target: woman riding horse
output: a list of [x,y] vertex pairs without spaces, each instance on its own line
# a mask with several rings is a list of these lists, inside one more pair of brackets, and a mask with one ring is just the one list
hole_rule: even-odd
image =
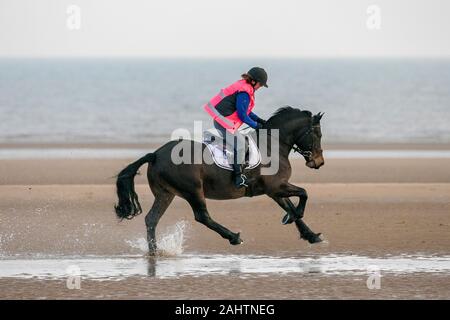
[[262,86],[267,87],[267,73],[263,68],[257,67],[253,67],[246,73],[241,75],[242,79],[223,89],[204,106],[204,109],[210,114],[214,121],[214,126],[220,133],[227,144],[233,147],[234,159],[229,159],[232,164],[234,175],[234,183],[237,188],[247,186],[247,178],[243,173],[243,165],[245,161],[245,136],[237,130],[244,123],[255,129],[261,129],[266,121],[258,117],[252,110],[255,105],[255,100],[254,93]]
[[[253,181],[250,188],[236,188],[231,181],[232,173],[219,167],[213,163],[211,159],[198,164],[191,162],[175,163],[172,159],[174,151],[178,149],[179,144],[189,144],[192,150],[201,149],[204,156],[212,156],[204,150],[209,148],[197,141],[181,139],[177,141],[173,140],[163,145],[154,152],[148,154],[130,164],[119,173],[116,183],[117,188],[118,204],[114,206],[118,219],[131,219],[143,211],[135,191],[134,180],[138,170],[144,164],[148,163],[147,178],[152,192],[155,198],[152,206],[145,218],[145,223],[147,227],[147,236],[150,254],[156,254],[156,228],[160,219],[176,196],[185,199],[191,207],[196,221],[214,231],[234,245],[242,243],[239,233],[235,233],[215,221],[209,214],[206,203],[206,199],[226,200],[252,196],[266,195],[273,199],[286,213],[283,224],[294,223],[300,233],[300,237],[311,243],[321,242],[320,233],[315,233],[302,221],[308,197],[306,190],[289,182],[292,170],[289,159],[289,153],[294,150],[303,156],[307,167],[313,169],[319,169],[324,163],[321,145],[321,135],[320,120],[324,114],[313,115],[311,112],[290,107],[285,107],[276,111],[264,124],[263,129],[279,131],[279,149],[276,155],[279,159],[279,170],[271,175],[261,175],[262,164],[248,171],[249,178]],[[299,200],[297,206],[289,199],[296,196]]]

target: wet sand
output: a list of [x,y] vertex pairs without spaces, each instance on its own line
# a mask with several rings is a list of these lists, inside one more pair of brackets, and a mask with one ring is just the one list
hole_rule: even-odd
[[[317,171],[307,169],[301,161],[295,161],[292,182],[307,189],[310,196],[304,220],[314,231],[323,233],[324,243],[311,245],[300,239],[295,226],[281,226],[282,211],[273,201],[264,196],[227,201],[207,201],[212,218],[234,231],[240,231],[244,243],[239,246],[232,246],[218,235],[194,221],[190,208],[184,200],[176,198],[160,222],[158,234],[162,235],[179,221],[185,221],[183,255],[230,255],[245,256],[296,257],[333,255],[375,257],[386,258],[405,255],[422,256],[450,256],[450,161],[446,159],[329,159],[324,167]],[[133,159],[79,160],[0,160],[0,270],[2,260],[66,257],[112,257],[132,255],[141,257],[145,255],[145,236],[144,213],[130,221],[117,222],[112,208],[116,200],[113,175]],[[448,272],[432,273],[382,273],[381,289],[369,290],[366,285],[367,274],[332,274],[309,272],[294,274],[249,274],[238,270],[228,275],[190,275],[166,278],[149,275],[104,280],[82,279],[80,290],[67,290],[65,279],[49,279],[0,277],[0,298],[116,298],[187,299],[206,298],[245,299],[260,298],[289,299],[316,298],[427,298],[450,298],[450,276]],[[153,198],[143,175],[136,177],[137,189],[144,210],[148,210]],[[140,171],[146,173],[146,165]]]
[[[297,160],[292,162],[293,169],[291,181],[299,183],[446,183],[450,182],[450,159],[326,159],[326,164],[319,170],[308,170],[302,161]],[[0,185],[38,185],[61,184],[67,185],[78,184],[111,185],[115,183],[115,177],[119,171],[135,159],[62,159],[34,160],[0,160]],[[139,184],[147,184],[146,178],[147,166],[143,165],[140,170],[142,175],[136,177],[135,182]]]
[[[326,183],[320,184],[301,184],[310,194],[304,220],[315,232],[322,232],[328,243],[314,246],[298,239],[298,234],[294,225],[284,226],[280,224],[284,212],[269,198],[264,196],[226,201],[208,200],[208,208],[212,217],[233,231],[241,231],[244,244],[239,246],[230,246],[226,240],[194,221],[192,212],[186,201],[177,197],[162,218],[160,224],[161,230],[185,219],[190,224],[187,232],[186,251],[239,254],[264,254],[277,255],[283,252],[328,253],[350,252],[375,255],[426,252],[441,254],[449,254],[450,242],[450,184],[346,184]],[[32,186],[0,186],[2,235],[1,248],[4,254],[101,254],[110,255],[139,253],[126,242],[145,237],[144,213],[130,221],[119,222],[112,211],[115,200],[115,187],[108,185],[36,185]],[[149,210],[153,197],[147,185],[136,185],[143,209]]]
[[449,276],[438,274],[432,276],[425,274],[382,276],[380,289],[368,289],[366,284],[367,276],[318,276],[314,274],[296,276],[251,277],[244,279],[235,275],[195,277],[185,277],[178,279],[167,279],[132,277],[117,281],[102,281],[82,280],[80,289],[67,289],[66,280],[48,280],[0,279],[0,287],[7,289],[1,294],[1,298],[26,299],[184,299],[287,299],[297,300],[308,299],[449,299]]

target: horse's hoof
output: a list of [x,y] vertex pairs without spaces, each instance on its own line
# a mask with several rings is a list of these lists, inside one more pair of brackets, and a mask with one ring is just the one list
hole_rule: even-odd
[[301,235],[301,239],[303,239],[309,242],[310,244],[319,243],[323,241],[320,237],[321,233],[316,233],[318,234],[312,233],[305,235]]
[[149,243],[149,248],[148,255],[151,256],[156,256],[157,254],[157,248],[156,244],[152,243]]
[[242,241],[244,240],[240,239],[240,233],[237,233],[233,239],[229,240],[230,242],[230,244],[234,245],[238,245],[244,242]]
[[282,226],[283,225],[291,224],[293,221],[294,223],[294,221],[290,215],[288,214],[286,214],[283,218],[281,224],[282,222]]
[[321,233],[316,233],[318,234],[312,234],[309,238],[308,236],[308,241],[310,244],[319,243],[323,241],[320,237]]

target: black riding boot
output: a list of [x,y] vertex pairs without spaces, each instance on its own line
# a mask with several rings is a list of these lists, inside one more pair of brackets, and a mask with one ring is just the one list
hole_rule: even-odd
[[247,182],[247,178],[243,173],[243,166],[238,164],[233,164],[234,176],[234,183],[237,188],[248,187]]

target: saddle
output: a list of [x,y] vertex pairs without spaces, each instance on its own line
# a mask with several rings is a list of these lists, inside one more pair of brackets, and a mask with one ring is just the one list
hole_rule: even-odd
[[[203,142],[208,148],[211,154],[213,160],[216,165],[221,168],[232,171],[234,171],[230,162],[234,155],[233,148],[231,145],[224,143],[224,140],[219,131],[213,128],[203,132]],[[245,135],[248,140],[248,144],[246,144],[246,161],[244,169],[251,169],[256,168],[260,164],[261,160],[261,155],[257,146],[257,144],[254,140],[250,135]]]

